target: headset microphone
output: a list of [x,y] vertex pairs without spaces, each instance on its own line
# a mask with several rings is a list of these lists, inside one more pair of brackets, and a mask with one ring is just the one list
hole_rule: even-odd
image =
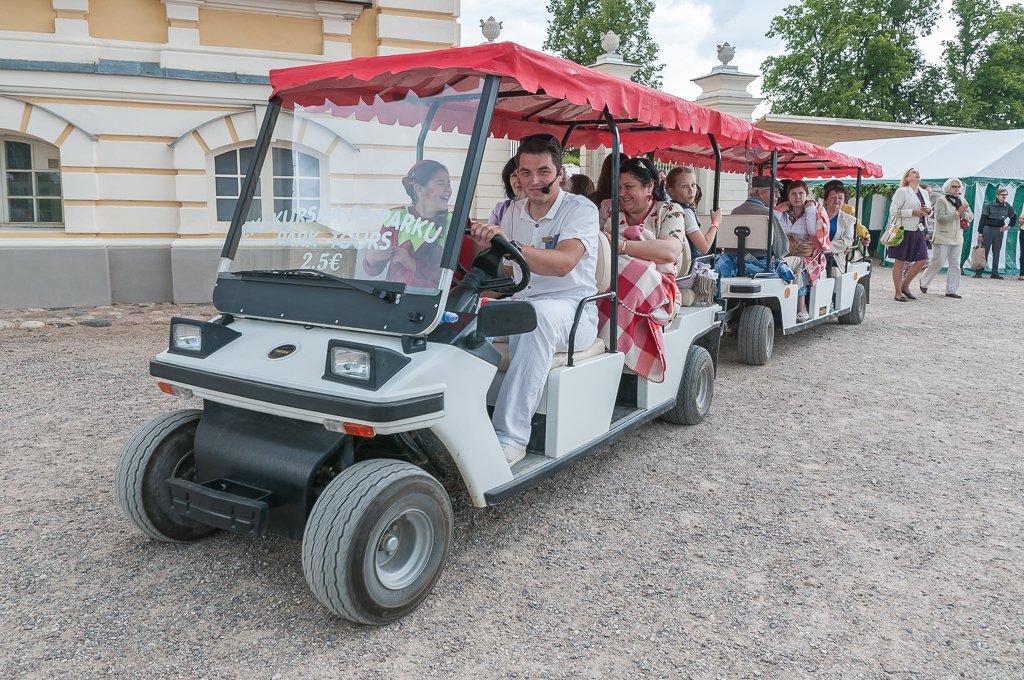
[[541,188],[540,191],[546,195],[550,194],[551,188],[554,184],[560,180],[560,176],[554,179],[546,185]]

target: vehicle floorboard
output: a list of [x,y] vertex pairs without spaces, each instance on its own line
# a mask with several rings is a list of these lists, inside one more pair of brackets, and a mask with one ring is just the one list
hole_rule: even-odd
[[484,494],[488,505],[493,505],[539,483],[576,460],[595,453],[632,430],[652,420],[671,408],[673,402],[669,401],[653,409],[617,406],[614,412],[612,424],[606,434],[559,458],[552,458],[536,453],[528,453],[524,459],[512,467],[513,480]]

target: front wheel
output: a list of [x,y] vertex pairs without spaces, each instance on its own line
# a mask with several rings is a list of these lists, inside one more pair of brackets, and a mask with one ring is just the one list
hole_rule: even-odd
[[165,482],[169,478],[177,478],[193,481],[195,477],[193,442],[202,411],[193,409],[174,411],[154,418],[137,431],[126,444],[117,462],[115,473],[115,493],[123,513],[144,533],[154,539],[166,542],[186,542],[198,540],[215,533],[215,529],[178,516],[171,507],[171,494]]
[[858,325],[862,323],[865,317],[866,309],[866,292],[862,284],[857,283],[855,289],[852,306],[850,311],[838,317],[839,324],[854,325]]
[[421,469],[402,461],[375,459],[361,462],[345,470],[331,481],[317,500],[308,519],[302,541],[302,566],[307,583],[319,601],[336,614],[357,623],[376,625],[391,623],[413,610],[428,596],[441,575],[452,540],[453,518],[450,501],[441,483]]
[[744,308],[740,318],[737,334],[738,353],[741,362],[751,365],[765,365],[772,355],[774,340],[774,317],[771,309],[763,305],[749,305]]
[[669,423],[683,425],[695,425],[701,422],[709,411],[713,397],[715,374],[714,363],[708,351],[702,347],[694,345],[689,349],[683,375],[680,384],[675,405],[663,415],[663,419]]

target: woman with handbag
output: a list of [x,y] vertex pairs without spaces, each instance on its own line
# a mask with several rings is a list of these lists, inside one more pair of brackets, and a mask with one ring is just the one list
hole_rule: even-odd
[[[915,168],[909,168],[903,175],[900,187],[894,194],[890,209],[893,219],[904,231],[903,241],[897,245],[888,247],[888,256],[894,260],[894,264],[892,276],[895,290],[895,301],[902,302],[917,299],[909,290],[911,282],[927,266],[929,257],[926,242],[926,218],[933,213],[926,191],[920,187],[920,174]],[[907,263],[911,265],[904,276],[904,270]]]
[[961,272],[961,256],[964,231],[970,227],[974,216],[961,196],[963,184],[959,178],[950,178],[942,186],[943,195],[934,203],[934,230],[931,262],[922,276],[919,285],[922,293],[927,293],[930,283],[943,265],[947,266],[946,296],[957,299],[961,298],[958,292]]

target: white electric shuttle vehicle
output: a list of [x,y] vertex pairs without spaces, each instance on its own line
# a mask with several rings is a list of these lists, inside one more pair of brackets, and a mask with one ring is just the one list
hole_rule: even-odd
[[[807,299],[808,320],[797,321],[797,303],[800,287],[799,279],[786,281],[776,275],[773,266],[765,273],[760,266],[748,267],[750,262],[763,264],[771,259],[772,243],[775,234],[770,222],[771,216],[745,215],[723,215],[715,244],[718,249],[735,257],[738,271],[735,276],[723,276],[720,280],[720,302],[726,310],[726,322],[734,325],[739,359],[745,364],[766,365],[773,352],[776,328],[781,329],[783,335],[798,333],[834,319],[840,324],[857,325],[863,322],[870,297],[871,261],[866,256],[854,261],[854,254],[864,254],[853,247],[847,252],[845,266],[838,267],[829,259],[827,273],[808,286]],[[821,148],[800,144],[747,154],[759,171],[770,170],[771,186],[779,175],[799,180],[806,177],[829,178],[856,177],[856,194],[858,207],[862,177],[880,176],[881,168],[874,164]]]
[[[698,424],[711,407],[723,311],[718,305],[683,307],[663,334],[667,364],[664,382],[654,383],[624,369],[623,354],[603,344],[554,358],[525,460],[508,466],[488,414],[503,376],[505,346],[493,338],[532,331],[537,321],[530,302],[514,299],[478,304],[483,291],[513,293],[529,285],[530,272],[517,248],[500,237],[460,271],[458,260],[488,137],[516,139],[545,131],[571,143],[636,153],[670,144],[703,149],[715,133],[730,146],[746,144],[750,125],[659,92],[514,45],[505,43],[281,70],[270,74],[274,92],[240,186],[213,294],[219,315],[208,321],[173,318],[168,348],[152,361],[149,369],[165,393],[202,398],[203,408],[170,412],[144,425],[127,443],[116,467],[116,492],[122,510],[141,532],[156,540],[187,543],[223,530],[254,537],[270,533],[301,539],[303,573],[316,598],[330,610],[357,623],[384,624],[398,619],[424,601],[443,571],[452,537],[451,493],[465,493],[475,506],[489,506],[519,493],[658,416],[677,424]],[[401,182],[410,167],[425,159],[444,167],[440,181],[413,199],[433,200],[444,221],[423,219]],[[414,276],[396,283],[374,263],[408,241],[417,254]],[[603,244],[597,295],[580,304],[615,298],[617,262]],[[506,274],[508,260],[519,264],[515,281]]]

